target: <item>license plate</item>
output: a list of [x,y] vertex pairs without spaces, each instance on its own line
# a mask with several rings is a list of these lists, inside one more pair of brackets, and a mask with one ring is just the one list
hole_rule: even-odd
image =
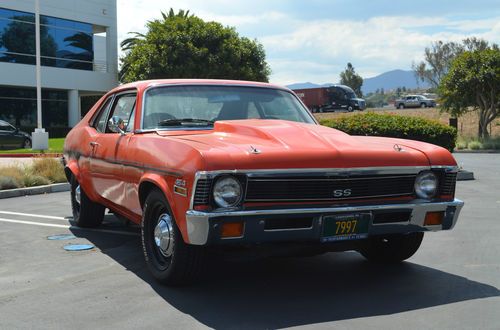
[[350,240],[363,239],[368,237],[368,220],[358,214],[350,214],[346,215],[323,216],[323,231],[321,239],[322,242],[326,242]]

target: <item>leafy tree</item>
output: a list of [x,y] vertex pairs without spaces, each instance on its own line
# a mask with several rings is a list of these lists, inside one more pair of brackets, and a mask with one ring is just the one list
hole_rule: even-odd
[[[446,75],[454,58],[466,51],[483,50],[489,48],[489,43],[484,40],[473,37],[462,40],[462,43],[438,41],[431,43],[430,47],[425,47],[424,61],[417,63],[413,63],[412,67],[415,72],[417,80],[429,83],[434,88],[438,87],[442,78]],[[492,48],[498,48],[497,44],[493,44]]]
[[443,108],[452,114],[457,116],[472,109],[479,112],[479,119],[478,136],[482,138],[489,137],[487,126],[498,116],[500,107],[500,50],[496,48],[482,50],[466,51],[459,55],[452,63],[449,72],[443,79],[440,86],[440,92],[442,96]]
[[143,34],[132,32],[133,37],[124,40],[121,44],[122,50],[126,53],[121,59],[122,67],[119,74],[120,81],[127,82],[138,80],[164,78],[207,78],[268,81],[270,70],[265,58],[265,53],[262,45],[256,41],[238,35],[234,28],[226,27],[216,22],[206,22],[186,11],[181,10],[176,14],[171,8],[168,14],[162,13],[162,19],[156,19],[147,23],[147,32]]
[[363,78],[355,72],[355,70],[352,64],[351,63],[347,63],[347,67],[344,71],[340,73],[340,83],[344,85],[346,85],[352,88],[355,92],[358,97],[362,97],[362,94],[361,87],[363,83]]

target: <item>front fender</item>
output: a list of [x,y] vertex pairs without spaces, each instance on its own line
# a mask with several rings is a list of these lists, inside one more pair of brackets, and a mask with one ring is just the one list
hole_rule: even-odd
[[76,160],[72,159],[70,159],[67,163],[64,169],[65,174],[68,181],[69,182],[71,183],[71,176],[73,176],[78,180],[76,181],[80,181],[80,170]]
[[188,242],[188,238],[185,217],[185,211],[180,210],[176,202],[173,192],[173,186],[176,178],[171,177],[165,177],[159,174],[153,173],[145,173],[141,178],[139,184],[139,198],[142,206],[143,206],[149,192],[154,188],[159,189],[164,195],[168,203],[173,216],[185,242]]

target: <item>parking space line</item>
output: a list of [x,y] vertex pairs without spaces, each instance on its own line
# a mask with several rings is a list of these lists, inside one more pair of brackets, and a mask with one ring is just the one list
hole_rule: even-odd
[[67,220],[67,218],[63,217],[54,216],[44,215],[40,215],[27,213],[23,213],[7,211],[0,211],[0,214],[13,215],[23,216],[30,217],[43,218],[47,219],[60,220]]
[[104,233],[117,234],[133,236],[139,236],[139,234],[134,232],[119,231],[113,230],[101,229],[87,228],[83,228],[75,226],[69,225],[54,224],[38,222],[30,221],[16,220],[12,219],[0,218],[0,222],[3,222],[21,224],[39,226],[72,229],[86,231],[100,232]]

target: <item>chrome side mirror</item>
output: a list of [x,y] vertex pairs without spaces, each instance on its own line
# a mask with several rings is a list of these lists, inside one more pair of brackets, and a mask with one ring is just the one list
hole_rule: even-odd
[[119,133],[123,135],[125,134],[125,125],[123,119],[118,116],[114,116],[108,120],[108,127],[110,131],[115,133]]

